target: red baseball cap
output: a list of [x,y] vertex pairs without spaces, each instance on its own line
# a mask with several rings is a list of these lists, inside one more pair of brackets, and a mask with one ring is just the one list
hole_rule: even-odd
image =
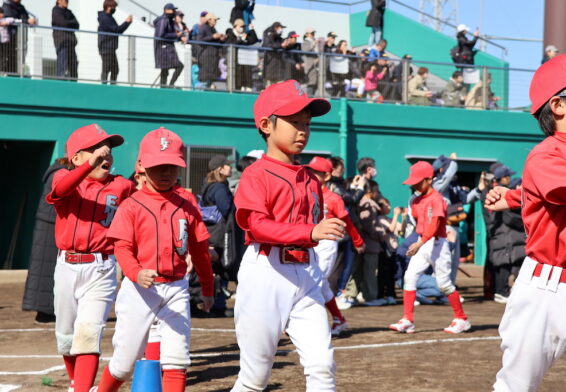
[[182,140],[176,133],[162,127],[152,131],[145,135],[140,144],[140,149],[138,157],[140,163],[143,168],[148,168],[160,165],[169,164],[182,167],[186,167],[186,163],[184,157],[184,145]]
[[287,80],[287,81],[271,85],[262,92],[256,100],[253,108],[256,127],[260,127],[259,123],[261,118],[273,115],[282,116],[289,116],[299,112],[309,105],[312,117],[322,116],[330,111],[331,106],[330,102],[324,99],[316,98],[309,98],[298,82],[294,80]]
[[549,99],[561,91],[566,88],[566,54],[565,54],[554,57],[539,67],[533,76],[530,87],[529,94],[532,105],[531,108],[531,114],[535,114]]
[[417,184],[423,180],[427,178],[432,178],[434,175],[434,171],[433,167],[430,163],[423,161],[418,161],[410,167],[410,174],[408,178],[402,184],[409,185],[413,185]]
[[80,151],[96,145],[105,140],[110,140],[111,147],[116,147],[121,145],[124,141],[123,137],[119,135],[109,135],[97,124],[90,124],[74,131],[69,137],[66,144],[66,153],[69,160],[73,158],[74,155]]
[[319,172],[328,173],[332,172],[333,168],[332,163],[327,159],[319,156],[315,156],[309,163],[307,166],[309,168]]

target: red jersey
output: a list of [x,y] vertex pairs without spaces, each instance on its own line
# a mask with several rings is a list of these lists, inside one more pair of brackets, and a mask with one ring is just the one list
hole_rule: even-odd
[[135,191],[134,185],[124,177],[109,175],[103,183],[87,177],[92,168],[88,162],[73,170],[61,169],[54,175],[51,192],[47,195],[46,200],[49,204],[53,204],[57,213],[55,227],[55,238],[57,247],[62,250],[73,251],[83,253],[92,253],[99,252],[107,254],[113,254],[113,243],[106,238],[108,229],[120,204]]
[[138,273],[143,269],[152,269],[157,271],[158,275],[168,278],[181,278],[186,274],[187,268],[186,258],[189,252],[202,284],[204,295],[212,296],[212,273],[207,241],[209,234],[199,213],[192,204],[182,197],[174,189],[168,192],[158,193],[152,192],[145,188],[135,193],[120,206],[107,237],[117,240],[122,240],[132,244],[133,257],[126,259],[117,259],[125,275],[131,280],[136,282]]
[[361,247],[364,243],[362,238],[350,219],[349,214],[345,206],[343,199],[337,194],[331,191],[328,187],[324,187],[322,190],[324,209],[324,215],[325,219],[336,218],[343,220],[346,224],[346,230],[352,239],[354,246]]
[[173,187],[173,191],[174,191],[187,201],[194,206],[196,210],[199,214],[202,218],[202,216],[198,203],[197,199],[192,192],[188,191],[187,189],[182,187],[179,185],[174,185]]
[[421,236],[425,233],[426,227],[431,224],[434,217],[439,218],[439,223],[436,232],[431,236],[438,238],[446,238],[447,205],[441,194],[433,188],[428,194],[415,197],[411,203],[411,210],[417,224],[416,231]]
[[505,200],[506,200],[510,209],[516,209],[521,208],[522,200],[522,193],[520,189],[512,189],[507,192],[505,196]]
[[245,170],[241,177],[235,197],[237,223],[246,232],[246,245],[253,242],[270,244],[278,246],[289,245],[304,247],[313,247],[318,244],[311,239],[311,233],[316,224],[323,218],[322,202],[323,198],[320,183],[308,168],[298,165],[290,165],[264,155]]
[[524,170],[522,195],[523,201],[522,217],[527,235],[526,248],[526,254],[538,262],[566,268],[566,135],[557,134],[548,137],[534,148],[527,157]]

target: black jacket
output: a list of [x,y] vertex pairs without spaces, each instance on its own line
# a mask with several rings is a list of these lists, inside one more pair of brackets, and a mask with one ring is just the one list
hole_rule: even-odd
[[488,235],[489,243],[489,257],[494,266],[520,264],[525,257],[525,250],[526,236],[521,216],[520,210],[507,210],[507,211],[491,213],[492,217],[490,223]]
[[457,34],[458,46],[458,50],[462,64],[474,64],[474,58],[476,51],[473,49],[479,37],[474,37],[474,39],[470,40],[466,37],[466,32],[461,32]]
[[[218,79],[220,75],[219,67],[219,63],[222,47],[217,45],[199,45],[200,47],[198,53],[199,76],[198,77],[201,82],[208,81],[214,81]],[[213,35],[217,33],[216,29],[205,22],[205,24],[201,25],[197,37],[197,41],[212,43],[222,43],[220,39],[213,38]]]
[[264,52],[264,78],[267,80],[271,80],[276,81],[284,79],[285,71],[285,64],[283,57],[282,44],[284,40],[280,35],[276,34],[272,26],[264,30],[262,47],[274,49],[272,50]]
[[[240,19],[244,20],[244,11],[250,4],[250,0],[235,0],[235,6],[232,8],[231,13],[230,20],[230,24],[234,25],[233,24],[236,19]],[[254,3],[249,11],[253,13],[253,11],[255,7],[255,3]]]
[[[20,3],[16,3],[10,0],[5,0],[2,6],[4,10],[5,17],[11,17],[17,19],[21,19],[23,23],[27,23],[28,19],[29,19],[29,15],[25,7]],[[17,34],[17,25],[11,25],[7,27],[10,34]]]
[[[125,22],[120,25],[118,25],[113,15],[107,13],[103,11],[98,11],[98,31],[117,34],[122,34],[130,25],[131,23]],[[111,54],[117,50],[119,41],[119,37],[114,35],[110,35],[98,34],[98,48],[100,54]]]
[[[73,13],[70,9],[57,6],[52,8],[52,27],[59,27],[69,29],[79,29],[79,23]],[[53,30],[53,36],[55,47],[60,47],[64,45],[68,47],[76,47],[77,41],[75,33],[70,31]]]
[[180,67],[184,64],[179,60],[174,43],[179,40],[176,32],[173,19],[169,18],[167,14],[164,14],[155,19],[154,24],[155,30],[154,37],[156,38],[154,41],[154,45],[155,67],[159,69],[167,69]]
[[230,44],[246,46],[253,45],[258,42],[258,38],[255,30],[251,29],[244,40],[236,36],[232,28],[228,28],[226,32],[227,39],[225,41],[226,44]]
[[371,0],[371,9],[367,17],[366,22],[366,26],[371,27],[383,27],[383,17],[385,10],[386,0]]

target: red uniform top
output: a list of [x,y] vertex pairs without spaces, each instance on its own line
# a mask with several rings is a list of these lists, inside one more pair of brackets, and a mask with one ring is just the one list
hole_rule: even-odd
[[506,200],[510,209],[516,209],[521,208],[522,200],[522,193],[520,189],[512,189],[507,192],[505,196],[505,200]]
[[92,253],[99,252],[107,254],[113,254],[113,243],[106,238],[108,229],[120,204],[135,191],[134,184],[120,176],[110,175],[102,182],[86,178],[92,169],[88,161],[79,167],[70,171],[66,169],[61,169],[54,175],[51,192],[47,195],[46,200],[49,204],[53,204],[57,213],[55,227],[55,238],[57,247],[62,250],[73,251],[81,253]]
[[[210,258],[208,251],[208,241],[209,235],[199,213],[192,204],[183,198],[174,190],[162,193],[151,192],[146,187],[135,193],[120,206],[107,236],[116,240],[116,252],[118,261],[124,273],[131,281],[136,282],[138,273],[143,269],[151,269],[156,270],[159,276],[175,279],[183,278],[187,270],[186,256],[190,253],[196,271],[199,277],[204,296],[213,296],[213,279]],[[127,248],[125,253],[118,253],[119,247]]]
[[[414,198],[411,204],[411,208],[413,216],[416,220],[417,224],[416,231],[422,238],[423,242],[433,237],[440,238],[446,238],[447,205],[441,194],[437,191],[433,189],[427,194],[418,196]],[[435,226],[432,232],[430,231],[431,225]],[[425,233],[428,238],[425,238]]]
[[299,165],[290,165],[263,155],[261,159],[255,162],[247,168],[241,177],[235,197],[237,223],[246,232],[246,244],[254,242],[282,246],[291,245],[303,247],[313,247],[318,244],[311,239],[311,232],[323,217],[322,204],[322,192],[319,181],[307,168]]
[[202,214],[198,205],[198,203],[197,199],[192,192],[188,191],[187,189],[182,187],[179,185],[173,185],[173,190],[183,198],[185,199],[194,206],[196,210],[202,218]]
[[527,235],[526,248],[526,254],[538,262],[566,268],[566,136],[558,133],[551,137],[548,137],[534,148],[528,156],[524,167],[522,196],[523,200],[522,216]]
[[349,215],[342,198],[337,194],[331,191],[328,187],[324,187],[322,190],[324,205],[324,215],[325,219],[336,218],[343,220],[346,224],[346,230],[350,236],[353,242],[355,247],[360,247],[365,243],[350,219]]

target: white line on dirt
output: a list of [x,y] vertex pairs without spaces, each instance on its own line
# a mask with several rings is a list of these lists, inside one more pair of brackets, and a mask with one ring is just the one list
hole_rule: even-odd
[[[486,341],[491,341],[500,340],[499,336],[487,336],[485,337],[451,338],[443,339],[437,339],[417,340],[402,342],[396,342],[347,346],[339,346],[333,348],[336,350],[348,350],[363,349],[380,348],[417,345],[426,344],[463,342]],[[39,371],[15,372],[0,372],[0,375],[43,375],[55,371],[64,369],[64,366],[57,366]],[[29,359],[33,358],[52,359],[59,359],[60,355],[0,355],[0,359]],[[191,354],[191,358],[206,358],[228,356],[239,356],[239,353],[235,352],[226,353],[222,352],[213,352],[209,353]],[[285,355],[296,352],[296,350],[278,350],[277,355]],[[102,357],[101,360],[108,361],[111,357]],[[0,392],[4,392],[1,388]]]
[[14,385],[0,384],[0,392],[8,392],[13,391],[20,388],[22,386],[18,385]]
[[[19,332],[52,332],[56,330],[53,328],[33,328],[31,329],[0,329],[0,333]],[[203,332],[207,332],[230,333],[235,333],[235,329],[225,329],[203,328],[196,328],[192,327],[190,331]],[[105,328],[105,330],[111,331],[116,328]]]

